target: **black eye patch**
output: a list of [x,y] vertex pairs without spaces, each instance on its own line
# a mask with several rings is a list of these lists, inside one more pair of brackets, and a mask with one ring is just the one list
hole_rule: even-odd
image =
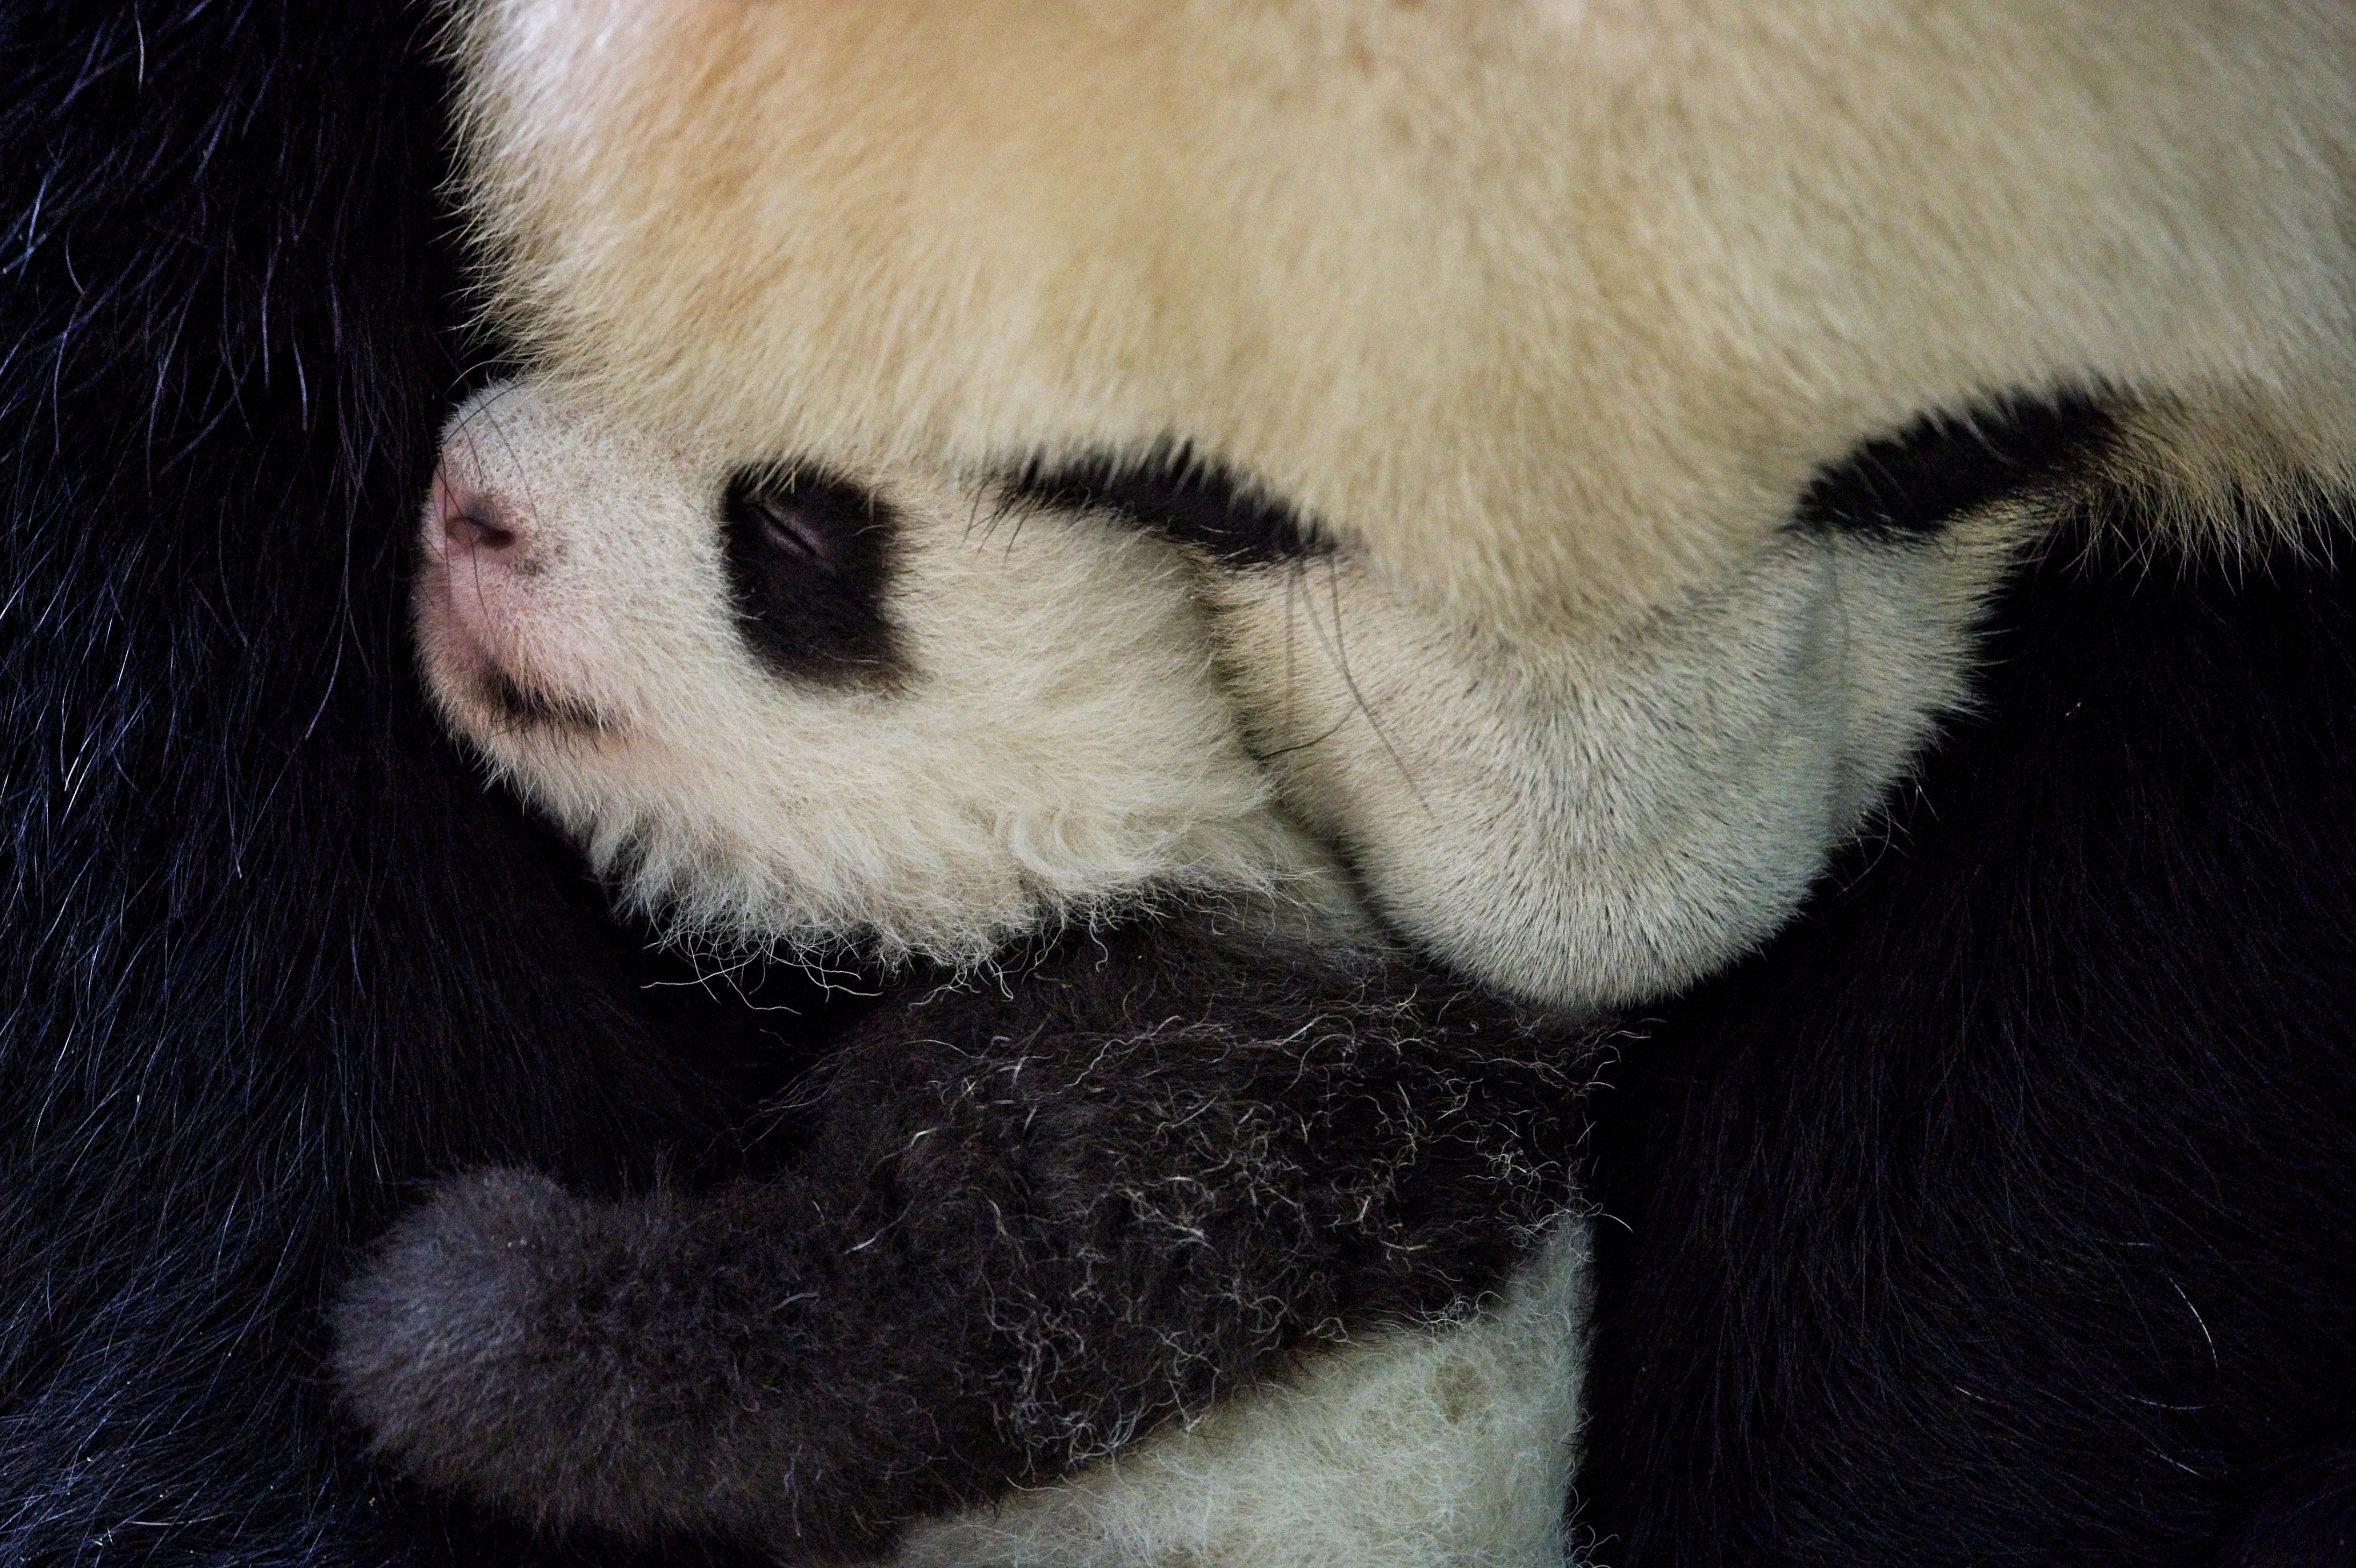
[[2100,459],[2110,449],[2117,431],[2117,412],[2110,403],[2087,392],[2066,392],[2044,397],[2013,393],[1955,411],[1933,411],[1887,435],[1869,439],[1842,460],[1819,471],[1797,502],[1793,526],[1810,533],[1844,533],[1899,540],[1926,538],[1959,517],[2004,497],[2045,490]]
[[901,675],[898,638],[885,608],[897,535],[897,520],[889,507],[869,490],[808,466],[758,465],[739,469],[727,483],[722,507],[723,549],[741,635],[758,659],[781,676],[841,684],[891,686]]
[[1221,562],[1238,565],[1280,564],[1327,553],[1333,546],[1286,504],[1261,495],[1226,466],[1197,456],[1187,443],[1162,444],[1141,458],[1098,456],[1053,465],[1035,460],[1007,482],[1008,501],[1065,510],[1095,510],[1112,514],[1151,534],[1198,549]]

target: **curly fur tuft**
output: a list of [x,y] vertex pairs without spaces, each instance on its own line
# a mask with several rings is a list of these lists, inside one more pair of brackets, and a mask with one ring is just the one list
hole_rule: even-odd
[[[405,1469],[555,1523],[705,1528],[825,1558],[881,1550],[905,1524],[1055,1478],[1280,1373],[1299,1353],[1455,1314],[1496,1287],[1572,1198],[1569,1168],[1598,1036],[1558,1031],[1398,961],[1339,964],[1270,952],[1263,940],[1162,925],[1069,942],[1006,990],[950,988],[876,1013],[828,1057],[802,1104],[808,1142],[782,1173],[711,1191],[586,1204],[536,1178],[498,1170],[457,1182],[399,1229],[339,1307],[337,1365],[351,1408]],[[1538,1391],[1547,1410],[1563,1408],[1568,1383]]]

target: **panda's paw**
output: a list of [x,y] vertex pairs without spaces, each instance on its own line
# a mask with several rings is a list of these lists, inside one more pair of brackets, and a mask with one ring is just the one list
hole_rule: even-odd
[[452,1180],[394,1228],[333,1309],[334,1370],[342,1407],[366,1429],[379,1456],[418,1479],[547,1518],[573,1515],[588,1473],[619,1436],[628,1413],[611,1398],[613,1368],[598,1344],[597,1320],[628,1267],[630,1218],[626,1208],[577,1199],[543,1176],[515,1169],[489,1169]]
[[[580,1198],[531,1172],[492,1168],[450,1181],[392,1231],[336,1305],[334,1366],[343,1409],[366,1429],[380,1457],[409,1477],[552,1527],[587,1526],[630,1536],[686,1531],[756,1541],[782,1536],[806,1555],[845,1559],[874,1553],[899,1520],[935,1506],[941,1483],[924,1461],[968,1448],[967,1428],[988,1435],[991,1405],[978,1398],[955,1445],[942,1450],[932,1409],[907,1392],[918,1371],[972,1354],[943,1333],[890,1331],[904,1321],[878,1309],[901,1278],[862,1284],[859,1270],[890,1250],[860,1251],[820,1218],[805,1185],[754,1182],[696,1194],[662,1191],[611,1201]],[[873,1233],[875,1221],[846,1203],[850,1227]]]

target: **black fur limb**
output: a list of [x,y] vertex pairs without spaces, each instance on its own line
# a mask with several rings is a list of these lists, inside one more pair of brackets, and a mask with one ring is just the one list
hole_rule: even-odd
[[829,1560],[878,1549],[899,1525],[1058,1475],[1281,1366],[1288,1351],[1371,1327],[1439,1315],[1500,1284],[1526,1242],[1565,1205],[1596,1035],[1569,1037],[1406,965],[1323,966],[1194,932],[1133,930],[1076,942],[1001,991],[954,990],[876,1013],[831,1056],[807,1102],[809,1140],[785,1172],[700,1195],[585,1201],[537,1176],[500,1169],[457,1181],[402,1225],[340,1307],[338,1365],[347,1399],[385,1451],[413,1474],[556,1523],[709,1528]]
[[1753,962],[1668,1008],[1595,1101],[1598,1285],[1581,1517],[1611,1568],[1968,1567],[2303,1568],[2356,1562],[2356,578],[2322,561],[2276,559],[2240,575],[2214,564],[2080,557],[2083,535],[2025,574],[1994,610],[1980,707],[1926,765],[1900,829],[1849,854],[1804,915]]

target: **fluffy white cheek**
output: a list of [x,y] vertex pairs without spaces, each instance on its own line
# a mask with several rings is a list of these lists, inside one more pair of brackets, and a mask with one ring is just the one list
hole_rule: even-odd
[[884,955],[977,963],[1043,926],[1171,891],[1290,896],[1321,908],[1343,903],[1323,854],[1280,819],[1215,679],[1201,614],[1173,551],[1092,523],[1044,517],[978,531],[958,492],[904,480],[889,493],[902,528],[889,601],[905,668],[888,688],[851,689],[774,676],[743,657],[706,669],[644,717],[626,748],[531,741],[517,776],[680,933],[717,944],[866,944]]
[[621,881],[632,901],[686,935],[723,946],[872,947],[885,955],[978,963],[1043,927],[1172,891],[1274,896],[1339,935],[1364,925],[1324,853],[1280,818],[1218,682],[1191,577],[1172,547],[1088,519],[1039,516],[979,528],[972,494],[944,476],[905,472],[873,491],[894,530],[882,600],[897,650],[891,679],[848,684],[768,668],[744,642],[723,553],[722,500],[731,464],[660,444],[521,385],[478,397],[451,421],[416,611],[428,675],[450,720]]
[[1402,1330],[1311,1360],[1294,1382],[1228,1402],[1194,1424],[1170,1432],[1066,1483],[1016,1497],[994,1510],[925,1526],[905,1541],[898,1568],[1561,1568],[1567,1558],[1561,1523],[1575,1456],[1590,1282],[1590,1234],[1585,1221],[1567,1220],[1487,1313],[1440,1329]]
[[1729,588],[1612,637],[1511,645],[1414,602],[1347,559],[1239,575],[1228,586],[1223,628],[1255,741],[1280,769],[1288,800],[1344,848],[1379,911],[1415,944],[1501,988],[1570,1008],[1625,1005],[1670,992],[1735,958],[1787,920],[1836,844],[1855,829],[1966,688],[1970,628],[1996,552],[1955,544],[1902,548],[1795,538],[1778,540]]

